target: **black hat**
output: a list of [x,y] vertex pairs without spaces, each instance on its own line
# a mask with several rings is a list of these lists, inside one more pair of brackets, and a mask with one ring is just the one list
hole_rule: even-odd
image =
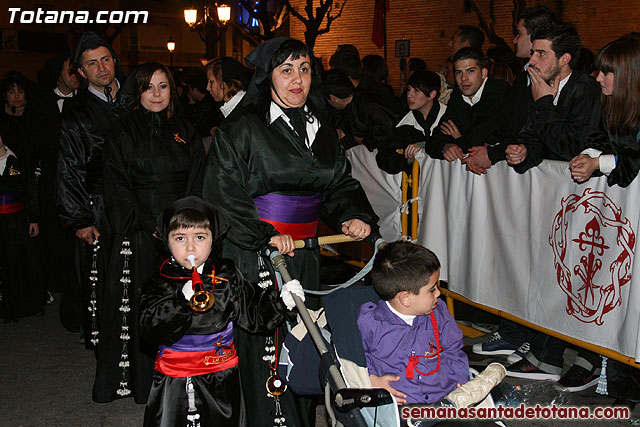
[[95,32],[87,31],[82,36],[76,49],[74,57],[74,63],[77,67],[81,67],[81,63],[82,55],[86,50],[92,50],[102,46],[107,48],[110,52],[116,62],[117,60],[117,56],[110,46],[103,39],[98,36]]
[[214,245],[226,234],[230,227],[226,219],[221,212],[212,205],[195,196],[188,196],[174,202],[159,215],[156,222],[156,235],[166,243],[168,239],[169,231],[169,227],[172,217],[178,212],[185,209],[192,209],[198,211],[208,218],[210,225]]
[[277,37],[267,40],[258,46],[245,57],[245,63],[250,67],[255,67],[256,69],[250,83],[245,100],[253,99],[258,93],[258,88],[266,78],[270,78],[270,66],[272,57],[284,42],[292,39],[287,37]]
[[242,82],[245,88],[248,87],[250,81],[252,76],[252,71],[239,62],[229,57],[223,57],[220,61],[223,82],[227,82],[232,79]]
[[70,59],[70,55],[66,54],[61,54],[48,59],[45,63],[43,70],[39,73],[38,77],[38,81],[39,85],[47,89],[56,87],[60,74],[61,74],[64,63],[67,59]]

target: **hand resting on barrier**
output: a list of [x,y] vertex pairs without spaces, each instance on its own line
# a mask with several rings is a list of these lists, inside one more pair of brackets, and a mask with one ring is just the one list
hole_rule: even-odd
[[579,183],[585,182],[587,180],[592,176],[593,172],[599,169],[599,158],[597,157],[592,158],[592,157],[586,154],[580,154],[571,159],[569,164],[572,176],[575,181]]
[[507,146],[506,151],[505,149],[507,163],[512,166],[522,163],[526,159],[527,155],[527,148],[522,144],[512,144]]

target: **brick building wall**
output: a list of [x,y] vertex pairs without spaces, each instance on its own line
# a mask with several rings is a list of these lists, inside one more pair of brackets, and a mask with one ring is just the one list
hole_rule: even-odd
[[[478,16],[473,12],[464,12],[464,0],[390,0],[390,11],[387,15],[387,60],[390,71],[390,83],[398,94],[402,86],[399,58],[395,58],[395,40],[410,39],[410,56],[423,58],[431,70],[437,70],[446,60],[449,54],[448,44],[451,36],[461,24],[478,25]],[[640,29],[640,7],[635,0],[606,1],[600,0],[562,0],[562,20],[576,23],[584,45],[595,52],[605,44],[627,32]],[[357,46],[362,56],[369,54],[378,54],[384,57],[384,49],[376,47],[371,40],[374,9],[374,0],[347,0],[342,16],[333,22],[330,32],[317,38],[314,52],[323,59],[323,64],[328,68],[328,60],[339,44],[349,43]],[[513,38],[512,25],[513,0],[495,0],[496,33],[510,44]],[[304,40],[304,25],[292,16],[290,26],[290,36]],[[489,0],[475,0],[486,20],[489,20]],[[553,9],[556,2],[527,0],[527,5],[546,4]],[[301,13],[306,0],[295,0],[291,2]],[[485,41],[484,50],[493,45]],[[342,0],[335,0],[341,5]]]

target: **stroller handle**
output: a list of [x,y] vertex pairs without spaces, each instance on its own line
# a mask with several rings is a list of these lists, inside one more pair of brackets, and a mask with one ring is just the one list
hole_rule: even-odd
[[[316,324],[311,318],[307,309],[303,301],[296,295],[292,293],[292,296],[299,314],[321,357],[329,352],[326,344]],[[286,267],[286,263],[283,256],[274,247],[268,247],[263,251],[271,260],[273,265],[281,275],[284,282],[290,282],[292,278]],[[347,388],[347,386],[337,366],[333,364],[329,366],[329,375],[337,390]]]

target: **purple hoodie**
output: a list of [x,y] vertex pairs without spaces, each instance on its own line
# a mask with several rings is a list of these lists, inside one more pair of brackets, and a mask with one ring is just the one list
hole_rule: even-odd
[[[390,375],[400,376],[400,380],[390,383],[391,387],[407,395],[407,404],[420,404],[436,402],[444,397],[459,384],[465,384],[469,379],[468,358],[462,350],[463,342],[463,335],[443,302],[439,300],[434,311],[440,336],[441,360],[439,371],[425,377],[416,371],[413,379],[407,379],[406,370],[411,355],[425,355],[425,351],[429,351],[429,344],[436,345],[433,333],[432,323],[429,315],[415,316],[412,327],[392,312],[384,300],[377,303],[365,303],[360,308],[357,324],[361,332],[369,373],[377,376]],[[437,366],[437,356],[430,359],[420,358],[417,369],[425,373],[431,372]]]

